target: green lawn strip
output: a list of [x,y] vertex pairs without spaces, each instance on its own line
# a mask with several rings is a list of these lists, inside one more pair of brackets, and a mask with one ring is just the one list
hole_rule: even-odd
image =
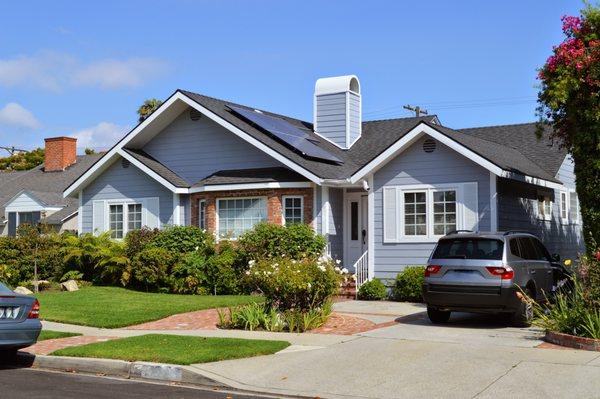
[[275,353],[289,346],[289,342],[281,341],[255,340],[231,338],[215,338],[152,334],[66,348],[54,352],[50,355],[62,356],[119,359],[127,361],[143,361],[184,365],[250,357]]
[[225,296],[182,295],[138,292],[117,287],[86,287],[74,292],[51,292],[41,293],[37,296],[41,305],[41,318],[45,320],[88,326],[106,328],[115,328],[133,325],[156,320],[175,314],[206,309],[241,305],[264,300],[262,297],[237,295]]
[[48,330],[42,330],[38,338],[38,341],[42,341],[51,339],[55,339],[71,337],[76,336],[81,336],[82,334],[77,333],[63,332]]

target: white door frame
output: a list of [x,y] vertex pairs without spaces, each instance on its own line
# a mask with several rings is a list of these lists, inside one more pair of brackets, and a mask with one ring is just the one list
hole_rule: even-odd
[[[350,259],[350,236],[351,232],[350,225],[350,202],[358,202],[358,239],[361,243],[360,257],[368,247],[369,241],[368,239],[368,197],[366,192],[348,192],[344,190],[343,214],[344,246],[344,267],[351,268],[358,257],[355,259]],[[367,235],[363,242],[362,231],[367,232]],[[366,213],[364,216],[363,214],[366,209]],[[363,221],[367,221],[367,223],[363,223]]]

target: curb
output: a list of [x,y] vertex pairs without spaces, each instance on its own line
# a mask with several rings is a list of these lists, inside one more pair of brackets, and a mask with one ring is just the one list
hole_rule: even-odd
[[138,379],[184,383],[189,384],[207,386],[215,388],[233,388],[214,379],[201,374],[199,370],[186,366],[164,364],[144,362],[131,362],[120,360],[88,358],[36,355],[20,352],[17,361],[19,365],[26,365],[35,368],[68,372],[72,372],[120,377],[130,379]]
[[553,331],[547,331],[545,337],[546,341],[557,345],[571,348],[584,350],[591,351],[600,351],[600,340],[596,339],[575,336],[567,334],[557,332]]

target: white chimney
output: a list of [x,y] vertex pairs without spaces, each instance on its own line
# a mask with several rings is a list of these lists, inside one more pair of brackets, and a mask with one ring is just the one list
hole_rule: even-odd
[[342,76],[318,79],[315,85],[314,106],[314,131],[341,148],[346,149],[350,148],[361,135],[362,128],[360,83],[355,75]]

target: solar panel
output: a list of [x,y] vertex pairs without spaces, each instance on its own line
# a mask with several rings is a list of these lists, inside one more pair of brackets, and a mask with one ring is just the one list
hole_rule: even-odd
[[234,106],[227,106],[234,112],[243,118],[263,129],[295,150],[308,157],[320,159],[339,163],[343,163],[341,160],[317,145],[318,141],[313,138],[304,132],[299,128],[280,118],[267,115],[257,111]]

